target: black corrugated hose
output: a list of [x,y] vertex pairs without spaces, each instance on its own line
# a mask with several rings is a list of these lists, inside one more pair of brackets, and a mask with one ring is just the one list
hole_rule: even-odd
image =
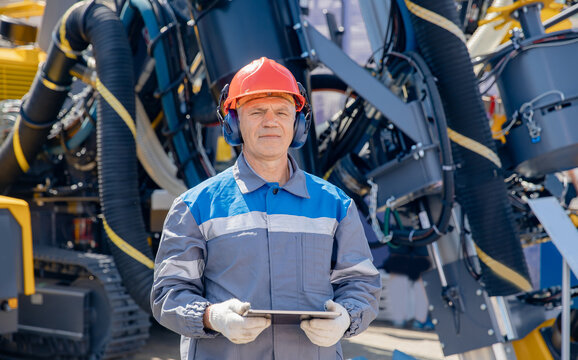
[[[150,261],[148,266],[131,257],[126,249],[121,249],[115,238],[111,250],[125,286],[131,296],[143,310],[150,312],[149,296],[153,278],[152,261],[152,252],[146,241],[147,235],[141,210],[137,168],[135,139],[133,134],[117,112],[101,97],[98,103],[97,141],[100,199],[105,222],[115,235],[124,240],[140,253],[145,255]],[[133,122],[135,118],[135,100],[132,55],[123,24],[112,10],[101,4],[92,3],[73,12],[66,23],[66,29],[72,49],[84,49],[90,43],[93,47],[97,73],[100,80],[127,110]],[[109,238],[113,237],[108,231]]]
[[[134,129],[135,107],[134,80],[131,51],[123,24],[115,13],[105,5],[92,2],[76,3],[63,17],[57,25],[44,69],[37,77],[21,111],[23,118],[27,118],[29,123],[41,124],[42,130],[33,130],[29,124],[18,127],[23,151],[28,161],[34,159],[65,99],[72,79],[69,73],[80,52],[92,44],[98,78],[96,88],[101,94],[98,103],[98,118],[97,127],[100,200],[104,217],[103,222],[111,244],[111,251],[129,294],[142,309],[150,313],[149,295],[153,277],[153,267],[152,252],[146,241],[147,235],[140,205]],[[0,161],[4,169],[0,183],[4,190],[22,171],[14,154],[12,140],[3,145]],[[51,90],[47,80],[57,86],[58,91]],[[11,175],[5,175],[9,170]]]
[[16,179],[28,170],[45,141],[69,92],[72,81],[69,71],[76,62],[76,59],[72,59],[66,56],[55,44],[51,44],[45,64],[36,76],[30,90],[23,100],[20,111],[19,119],[0,149],[0,164],[2,164],[2,171],[0,171],[0,194],[6,194]]
[[[452,142],[452,149],[455,163],[460,165],[456,173],[456,189],[457,199],[467,214],[473,236],[482,265],[482,280],[490,296],[510,294],[529,290],[529,275],[509,203],[501,167],[478,154]],[[486,147],[496,154],[496,147],[492,138],[488,122],[476,82],[467,48],[461,38],[429,19],[425,20],[423,14],[416,16],[420,11],[412,10],[413,5],[424,8],[449,20],[455,24],[459,23],[454,0],[405,0],[410,10],[420,52],[436,78],[450,129]]]

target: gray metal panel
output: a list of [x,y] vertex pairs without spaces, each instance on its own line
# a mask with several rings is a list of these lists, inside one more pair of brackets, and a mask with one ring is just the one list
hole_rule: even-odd
[[560,205],[557,199],[553,197],[546,197],[535,199],[529,199],[528,203],[531,208],[559,251],[567,262],[574,273],[578,275],[578,231]]
[[[438,147],[433,145],[422,148],[424,156],[415,158],[414,155],[409,155],[399,160],[393,160],[377,168],[366,174],[366,178],[371,178],[379,187],[377,203],[379,207],[383,206],[391,197],[392,201],[391,206],[399,206],[425,194],[437,193],[441,190],[442,180]],[[418,155],[418,152],[413,153]]]
[[457,285],[465,311],[459,314],[457,325],[454,313],[442,297],[442,288],[437,271],[434,269],[427,272],[422,275],[426,285],[426,290],[430,306],[432,319],[436,322],[436,331],[442,344],[443,351],[445,356],[459,354],[489,346],[500,341],[499,331],[489,303],[481,285],[477,283],[465,269],[464,265],[460,260],[443,266],[444,271],[449,285]]
[[523,174],[530,177],[551,173],[572,168],[578,166],[578,120],[578,101],[574,101],[572,106],[545,113],[538,111],[534,113],[534,120],[541,129],[540,141],[533,143],[529,134],[528,128],[524,125],[512,129],[508,138],[507,146],[512,155],[518,171]]
[[390,20],[389,16],[391,5],[390,1],[376,0],[359,1],[359,5],[373,53],[376,59],[381,59],[384,50],[383,46],[385,39],[386,30]]
[[544,307],[528,304],[520,301],[514,296],[506,298],[506,300],[510,321],[515,330],[517,340],[523,338],[546,320],[555,317],[559,313],[559,309],[548,309]]
[[17,310],[7,311],[0,311],[0,334],[9,334],[17,332],[18,322],[18,314]]
[[28,296],[20,296],[19,301],[20,306],[19,317],[19,329],[23,331],[36,333],[57,334],[64,337],[68,337],[72,339],[79,340],[86,336],[88,330],[89,302],[89,295],[92,290],[86,289],[54,285],[44,285],[38,284],[34,295]]
[[410,103],[406,104],[375,78],[371,74],[356,63],[331,41],[325,37],[313,27],[304,22],[305,31],[310,44],[310,54],[330,69],[341,79],[383,114],[411,139],[417,143],[430,144],[430,140],[419,126],[424,120],[416,114]]
[[2,247],[0,253],[0,299],[16,298],[19,292],[23,290],[22,281],[22,234],[20,226],[12,215],[8,209],[0,209],[0,230],[2,233]]

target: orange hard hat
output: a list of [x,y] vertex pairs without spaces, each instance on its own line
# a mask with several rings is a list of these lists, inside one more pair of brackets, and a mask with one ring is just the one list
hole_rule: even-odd
[[267,93],[286,93],[294,96],[296,107],[296,111],[300,111],[305,105],[306,101],[305,97],[301,94],[299,86],[294,76],[287,68],[271,59],[265,57],[261,57],[240,69],[234,76],[229,86],[227,97],[223,105],[223,109],[224,115],[228,113],[230,109],[236,109],[238,100],[243,97],[251,95]]

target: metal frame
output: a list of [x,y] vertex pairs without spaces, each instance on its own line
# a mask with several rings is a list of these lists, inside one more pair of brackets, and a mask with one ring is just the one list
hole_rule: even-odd
[[562,336],[561,357],[562,360],[570,360],[570,269],[578,275],[578,231],[569,218],[555,197],[545,197],[536,199],[529,199],[528,203],[534,213],[541,223],[562,256],[563,260],[562,265],[563,274],[562,283],[562,315],[561,332]]
[[308,57],[315,63],[321,63],[328,67],[335,74],[383,114],[396,126],[416,143],[429,144],[431,143],[422,114],[421,104],[417,101],[405,103],[394,94],[391,90],[356,63],[337,46],[318,31],[306,21],[295,25],[294,29],[303,34],[309,49],[303,56]]

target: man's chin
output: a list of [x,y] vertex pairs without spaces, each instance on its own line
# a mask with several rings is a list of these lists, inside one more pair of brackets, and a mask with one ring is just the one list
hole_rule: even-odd
[[266,148],[264,148],[259,151],[258,152],[260,158],[268,160],[274,160],[286,155],[288,151],[288,148],[279,148],[273,149],[270,147]]

